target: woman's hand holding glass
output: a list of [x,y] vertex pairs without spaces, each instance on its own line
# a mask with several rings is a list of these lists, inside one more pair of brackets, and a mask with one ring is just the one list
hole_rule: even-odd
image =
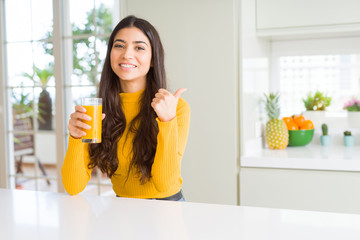
[[[86,109],[80,105],[76,105],[75,108],[75,112],[70,115],[70,119],[67,128],[69,131],[70,135],[74,138],[79,139],[87,134],[82,130],[85,129],[90,129],[91,127],[87,124],[86,124],[82,121],[87,121],[91,120],[91,117],[86,114]],[[103,112],[102,117],[102,121],[105,117],[105,114]]]

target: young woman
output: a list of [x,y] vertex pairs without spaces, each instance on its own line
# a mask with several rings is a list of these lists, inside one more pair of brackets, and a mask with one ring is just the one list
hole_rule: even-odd
[[81,120],[88,120],[85,109],[77,105],[69,120],[68,129],[70,134],[69,144],[62,168],[62,178],[64,187],[69,194],[74,195],[83,191],[91,176],[92,168],[97,167],[111,178],[113,189],[117,196],[124,197],[183,201],[182,191],[181,162],[185,148],[188,135],[190,118],[190,106],[179,96],[187,89],[181,88],[173,94],[166,90],[166,77],[164,65],[164,51],[158,33],[148,21],[130,16],[123,19],[114,29],[109,39],[107,53],[100,82],[99,97],[103,99],[102,143],[95,144],[81,143],[81,137],[85,135],[84,130],[90,127]]

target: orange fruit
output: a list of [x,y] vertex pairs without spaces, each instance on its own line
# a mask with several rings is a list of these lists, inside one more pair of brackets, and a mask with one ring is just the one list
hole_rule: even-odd
[[298,130],[298,127],[293,120],[293,118],[291,117],[285,117],[281,119],[286,123],[288,131],[289,130]]
[[300,127],[301,130],[309,130],[314,129],[314,125],[312,121],[311,120],[308,120],[304,121],[302,125]]
[[287,125],[289,122],[293,122],[293,121],[292,117],[283,117],[282,119]]
[[286,124],[287,125],[287,129],[290,130],[297,130],[300,128],[296,125],[298,124],[296,124],[292,121]]
[[305,118],[304,116],[300,114],[301,115],[298,115],[294,116],[293,120],[298,127],[299,127],[305,122]]

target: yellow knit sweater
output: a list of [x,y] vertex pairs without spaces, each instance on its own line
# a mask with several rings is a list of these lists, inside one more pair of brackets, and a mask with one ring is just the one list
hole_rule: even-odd
[[[176,193],[180,190],[183,181],[181,177],[181,161],[185,148],[189,130],[190,116],[190,108],[186,101],[180,98],[177,107],[176,117],[170,121],[166,122],[162,122],[158,119],[159,132],[157,138],[157,148],[151,172],[152,179],[141,186],[139,176],[135,176],[135,171],[131,171],[128,180],[126,181],[129,165],[132,155],[131,153],[134,134],[130,132],[126,141],[125,140],[130,125],[127,125],[124,133],[118,142],[118,154],[119,164],[117,170],[111,179],[114,192],[121,197],[140,198],[161,198],[170,196]],[[69,194],[74,195],[83,191],[91,177],[91,170],[87,167],[90,160],[88,150],[88,144],[82,143],[80,139],[76,139],[69,136],[69,144],[61,171],[63,184],[66,190]],[[140,97],[144,90],[134,93],[120,93],[124,113],[128,124],[137,115],[140,109],[139,102]]]

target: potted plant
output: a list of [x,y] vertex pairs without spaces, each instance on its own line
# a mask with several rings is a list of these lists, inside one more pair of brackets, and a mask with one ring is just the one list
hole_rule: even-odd
[[29,100],[29,92],[28,94],[24,94],[23,92],[19,95],[13,92],[12,95],[14,102],[12,106],[13,114],[13,118],[14,124],[17,119],[26,119],[31,118],[32,114],[32,110],[33,110],[32,106],[32,102],[33,101]]
[[325,111],[327,106],[328,107],[329,107],[331,103],[332,98],[319,91],[316,91],[313,96],[311,93],[311,91],[308,95],[307,98],[303,99],[304,104],[307,111]]
[[30,79],[34,82],[35,86],[41,86],[42,90],[39,96],[38,111],[38,120],[39,130],[52,130],[52,101],[49,93],[46,88],[47,88],[49,80],[50,80],[51,76],[53,76],[53,66],[54,65],[50,64],[43,69],[37,68],[39,67],[34,66],[34,73],[35,74],[31,75],[27,73],[24,73],[24,76]]
[[347,146],[353,146],[354,144],[354,136],[352,136],[351,131],[345,131],[344,134],[344,145]]
[[360,100],[356,99],[357,98],[352,98],[352,99],[348,101],[345,103],[343,108],[346,110],[348,114],[347,115],[348,127],[355,128],[360,128]]
[[322,136],[320,136],[321,144],[324,146],[329,146],[331,143],[331,137],[332,136],[328,135],[328,128],[327,124],[322,124],[321,126],[322,132]]
[[314,123],[315,129],[319,129],[321,123],[323,123],[325,118],[325,112],[326,108],[330,106],[332,98],[328,96],[324,93],[320,91],[316,91],[313,95],[310,91],[307,96],[307,97],[303,99],[304,107],[305,105],[306,110],[303,114],[307,119],[311,119]]

